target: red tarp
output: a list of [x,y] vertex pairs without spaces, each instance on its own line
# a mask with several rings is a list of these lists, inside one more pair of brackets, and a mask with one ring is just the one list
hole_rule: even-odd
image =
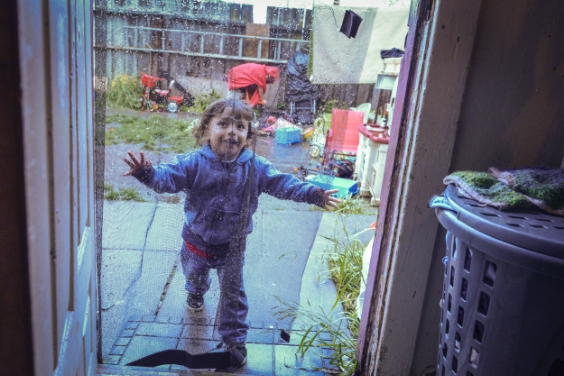
[[[242,89],[252,85],[256,85],[264,91],[266,91],[266,75],[268,74],[275,79],[278,77],[278,68],[268,66],[254,63],[246,63],[232,68],[228,74],[228,90]],[[249,103],[254,106],[260,102],[260,97],[257,89],[255,90],[249,99]]]

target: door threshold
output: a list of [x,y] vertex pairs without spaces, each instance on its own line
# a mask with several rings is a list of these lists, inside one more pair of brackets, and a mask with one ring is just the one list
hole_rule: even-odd
[[[218,376],[235,375],[234,373],[216,372],[210,371],[185,369],[181,370],[170,370],[141,367],[115,365],[99,364],[97,368],[96,376],[115,376],[119,375],[136,376],[212,376]],[[252,374],[236,372],[236,376],[246,375],[250,376]]]

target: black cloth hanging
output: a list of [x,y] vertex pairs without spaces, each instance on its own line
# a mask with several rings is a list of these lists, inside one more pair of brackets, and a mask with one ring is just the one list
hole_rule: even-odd
[[340,32],[344,34],[349,38],[355,38],[357,34],[360,25],[362,21],[362,17],[350,10],[346,10],[340,30]]

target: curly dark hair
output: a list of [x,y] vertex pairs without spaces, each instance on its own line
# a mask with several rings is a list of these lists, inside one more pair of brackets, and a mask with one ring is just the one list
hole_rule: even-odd
[[255,132],[252,126],[252,121],[256,118],[252,108],[249,104],[238,99],[230,98],[223,98],[209,105],[203,113],[198,126],[193,129],[192,134],[198,145],[202,146],[208,143],[207,134],[208,128],[212,119],[217,116],[221,116],[226,109],[231,109],[234,118],[249,121],[249,127],[247,137],[248,140],[252,139],[255,133]]

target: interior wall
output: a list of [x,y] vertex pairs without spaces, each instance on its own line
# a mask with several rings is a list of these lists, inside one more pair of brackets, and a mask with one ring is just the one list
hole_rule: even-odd
[[20,82],[18,52],[17,12],[15,0],[4,2],[0,16],[0,85],[3,89],[0,111],[2,118],[0,125],[0,159],[2,163],[2,178],[4,184],[0,184],[0,237],[1,241],[0,250],[0,357],[1,373],[9,375],[33,375],[33,364],[31,340],[31,325],[26,232],[26,211],[24,189],[23,154],[23,142],[20,97]]
[[464,98],[452,166],[452,171],[464,169],[485,170],[491,166],[506,168],[530,166],[542,166],[559,167],[564,153],[564,63],[564,24],[561,17],[564,11],[564,3],[560,1],[529,0],[520,2],[504,0],[493,2],[483,2],[480,23]]
[[[464,170],[485,171],[491,166],[502,168],[512,168],[530,166],[560,167],[564,153],[564,43],[564,25],[561,21],[561,16],[564,12],[564,2],[535,0],[516,2],[509,0],[501,0],[493,2],[483,1],[458,127],[450,171]],[[420,376],[428,366],[435,366],[438,346],[439,305],[444,267],[440,261],[445,253],[444,231],[440,230],[437,235],[424,306],[418,333],[411,374]]]

